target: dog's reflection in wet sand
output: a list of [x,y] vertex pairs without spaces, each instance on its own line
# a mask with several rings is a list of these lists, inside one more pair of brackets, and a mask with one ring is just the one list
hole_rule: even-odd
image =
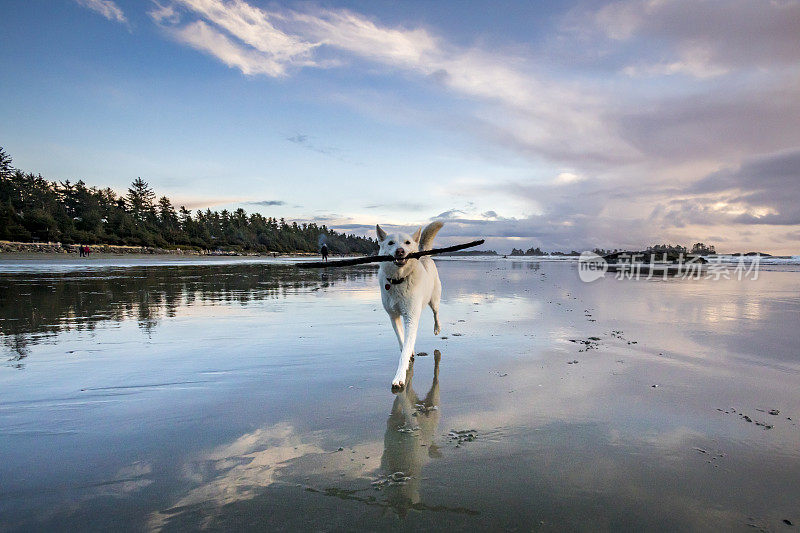
[[439,351],[435,349],[434,356],[435,363],[433,380],[429,391],[423,399],[419,399],[412,386],[413,372],[413,361],[408,370],[406,387],[396,395],[387,424],[384,442],[385,447],[381,462],[382,471],[389,480],[385,488],[388,504],[401,516],[405,516],[409,509],[420,503],[420,485],[423,467],[433,458],[440,457],[440,452],[434,441],[440,418],[439,367],[441,356]]

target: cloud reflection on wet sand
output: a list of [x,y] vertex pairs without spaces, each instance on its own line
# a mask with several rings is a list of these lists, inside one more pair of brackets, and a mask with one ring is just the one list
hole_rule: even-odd
[[[397,348],[379,302],[372,271],[335,274],[330,278],[259,266],[195,267],[102,279],[103,273],[2,280],[26,305],[4,307],[3,336],[25,340],[24,368],[2,367],[0,426],[8,440],[0,449],[16,459],[0,467],[9,488],[0,499],[1,522],[24,527],[86,524],[87,515],[112,528],[121,515],[151,529],[301,528],[337,529],[489,527],[593,530],[642,529],[671,530],[777,528],[783,519],[796,520],[800,402],[796,327],[800,273],[764,272],[758,282],[604,280],[584,285],[571,264],[525,265],[499,260],[490,262],[445,262],[440,269],[444,287],[443,334],[433,337],[428,316],[423,317],[417,349],[432,354],[415,358],[412,386],[394,397],[387,387]],[[138,327],[141,303],[156,317],[151,328]],[[468,429],[476,438],[461,442],[450,433]],[[43,296],[54,288],[64,297],[56,300]]]

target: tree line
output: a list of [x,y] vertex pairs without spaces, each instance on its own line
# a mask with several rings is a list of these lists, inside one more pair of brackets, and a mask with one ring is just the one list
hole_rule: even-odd
[[325,225],[291,222],[254,213],[248,215],[243,209],[215,211],[209,209],[192,212],[182,206],[176,209],[167,196],[157,197],[153,189],[140,177],[133,180],[125,195],[121,196],[110,188],[89,187],[82,181],[50,181],[37,174],[13,168],[11,157],[0,146],[0,240],[24,242],[48,242],[129,245],[168,248],[188,247],[205,249],[262,252],[317,252],[324,241],[333,254],[356,253],[371,254],[377,250],[377,242],[370,238],[336,232]]
[[[534,248],[532,247],[526,250],[513,248],[510,254],[512,256],[579,256],[581,252],[573,250],[571,252],[553,251],[549,252],[541,250],[539,247]],[[592,251],[596,254],[603,256],[618,251],[616,250],[607,250],[600,248],[596,248]]]

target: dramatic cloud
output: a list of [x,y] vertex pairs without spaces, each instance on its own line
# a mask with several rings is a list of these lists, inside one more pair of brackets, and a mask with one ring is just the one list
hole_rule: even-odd
[[[182,42],[204,51],[246,74],[286,75],[291,68],[342,66],[349,56],[408,71],[483,103],[461,126],[504,147],[529,157],[602,168],[647,161],[649,155],[674,157],[674,152],[689,149],[688,158],[708,154],[708,146],[720,142],[728,153],[751,141],[775,150],[774,143],[792,143],[800,134],[786,109],[797,111],[797,82],[787,88],[782,80],[762,80],[757,89],[738,86],[732,91],[693,94],[667,100],[623,92],[585,77],[580,83],[543,77],[535,71],[529,58],[485,51],[478,48],[462,49],[425,29],[390,28],[347,10],[311,9],[304,11],[259,9],[240,0],[175,0],[166,18],[161,4],[150,15]],[[596,12],[588,11],[572,17],[593,23],[603,32],[594,36],[636,46],[656,33],[663,39],[667,53],[677,54],[666,68],[647,66],[656,75],[689,69],[700,77],[769,62],[792,66],[799,58],[795,36],[800,33],[797,5],[754,6],[749,1],[697,3],[679,0],[609,4]],[[199,20],[179,25],[173,12],[178,9]],[[746,129],[729,140],[732,122]],[[591,34],[582,36],[587,47],[595,43]],[[306,136],[297,136],[292,142],[306,143]],[[564,34],[574,31],[565,23]],[[763,98],[765,92],[772,92],[771,98]],[[787,139],[787,129],[796,134]]]
[[[483,194],[500,190],[509,196],[526,198],[541,208],[541,214],[519,219],[504,219],[498,220],[450,218],[447,233],[467,236],[484,235],[492,239],[523,237],[527,243],[563,249],[598,246],[634,248],[653,241],[652,228],[659,228],[659,236],[663,241],[686,242],[692,238],[738,247],[769,239],[771,246],[786,247],[796,246],[795,232],[776,235],[769,226],[800,226],[800,150],[790,150],[751,158],[738,166],[716,171],[686,185],[664,184],[657,186],[647,182],[636,184],[620,181],[559,183],[559,179],[547,184],[505,183],[484,190]],[[744,230],[748,227],[760,229],[755,232]]]
[[[314,46],[273,27],[271,15],[240,0],[226,2],[219,0],[178,0],[170,3],[158,4],[149,13],[152,19],[159,24],[165,25],[176,39],[216,57],[230,67],[238,68],[246,75],[262,74],[275,77],[286,75],[287,65],[306,66],[316,65],[309,59],[311,50]],[[180,11],[181,7],[203,18],[180,26]]]
[[800,225],[800,150],[792,150],[786,152],[760,157],[747,161],[735,170],[721,170],[695,183],[691,188],[691,192],[713,196],[717,204],[731,207],[727,212],[735,216],[732,222],[754,224],[787,225]]
[[611,3],[588,15],[598,31],[623,45],[640,46],[640,40],[667,42],[673,58],[647,64],[637,63],[627,68],[626,73],[655,75],[684,74],[701,78],[719,76],[739,68],[763,68],[767,66],[795,66],[798,55],[797,37],[800,33],[800,3],[791,0],[768,2],[745,0],[667,0],[661,1],[642,0]]
[[123,11],[111,0],[74,0],[81,6],[96,12],[111,21],[127,24],[127,19]]
[[174,31],[174,36],[180,40],[199,50],[212,54],[229,66],[238,68],[245,74],[264,74],[272,76],[283,75],[285,66],[270,55],[260,53],[251,49],[243,48],[226,36],[211,27],[203,21],[196,21]]
[[[265,3],[261,8],[241,0],[174,0],[155,3],[149,16],[176,40],[202,51],[249,76],[288,77],[302,69],[355,68],[376,76],[400,74],[459,103],[458,110],[434,126],[477,144],[494,161],[513,154],[537,167],[528,177],[503,181],[489,175],[469,190],[458,189],[462,199],[484,198],[492,205],[521,204],[515,217],[498,217],[498,210],[449,209],[432,218],[447,219],[453,231],[502,239],[529,238],[541,246],[618,245],[681,237],[707,224],[707,234],[727,238],[725,227],[799,225],[797,183],[790,170],[800,143],[800,46],[800,2],[735,0],[649,0],[579,5],[557,21],[542,48],[505,50],[455,44],[431,27],[388,25],[363,14],[308,4],[296,10]],[[286,139],[309,150],[335,156],[337,149],[316,145],[308,135],[299,133]],[[376,105],[350,97],[347,106]],[[392,208],[376,201],[365,209]],[[410,109],[425,103],[400,102]]]
[[[330,67],[346,64],[349,58],[357,58],[395,69],[400,69],[419,75],[422,79],[484,103],[505,106],[514,111],[494,126],[500,136],[509,131],[522,144],[541,149],[543,154],[574,154],[589,151],[597,158],[611,150],[622,153],[614,157],[627,157],[628,148],[615,136],[608,136],[600,108],[601,100],[584,89],[585,85],[545,80],[534,74],[533,69],[523,57],[501,55],[476,48],[462,49],[424,29],[388,28],[358,14],[343,10],[310,9],[306,12],[260,9],[239,0],[176,0],[166,5],[159,4],[150,12],[151,18],[178,40],[214,56],[224,63],[249,75],[262,74],[275,77],[285,76],[293,69],[308,67]],[[498,114],[492,112],[475,118],[477,124]],[[192,21],[184,23],[174,12],[181,10]]]
[[618,117],[621,135],[651,161],[668,162],[709,159],[728,162],[744,155],[771,152],[797,146],[800,142],[800,79],[783,83],[765,82],[757,87],[740,88],[739,84],[706,94],[664,98],[642,110],[628,112]]

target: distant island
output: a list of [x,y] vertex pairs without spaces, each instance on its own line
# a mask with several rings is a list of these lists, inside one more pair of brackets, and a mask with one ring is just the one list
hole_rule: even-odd
[[740,253],[734,253],[730,255],[737,256],[746,256],[748,257],[753,256],[772,257],[772,255],[768,253],[762,252],[756,252],[750,251],[752,252]]
[[[571,252],[553,251],[549,252],[543,251],[538,247],[534,248],[532,247],[524,251],[521,249],[513,248],[509,255],[512,256],[574,256],[580,256],[581,252],[573,250]],[[611,252],[600,249],[596,249],[593,251],[599,255],[604,255]]]
[[[690,248],[685,246],[666,244],[658,244],[649,246],[645,249],[640,251],[636,251],[617,249],[611,249],[595,248],[591,251],[600,256],[607,257],[611,256],[615,257],[622,254],[642,254],[646,256],[654,256],[666,254],[670,257],[676,257],[680,255],[689,256],[701,256],[716,255],[715,246],[706,244],[701,242],[696,242]],[[513,248],[509,255],[517,257],[519,256],[564,257],[580,256],[582,252],[574,250],[569,252],[555,251],[546,252],[537,247],[532,247],[525,250]],[[734,253],[728,255],[741,256],[757,256],[770,257],[770,254],[763,252],[751,252],[744,253]]]
[[254,213],[248,215],[243,209],[215,211],[209,210],[192,212],[182,206],[176,210],[168,196],[157,198],[153,189],[141,178],[134,179],[125,196],[119,196],[110,188],[89,187],[82,181],[49,181],[41,176],[15,169],[10,156],[0,146],[0,240],[28,243],[50,243],[146,247],[166,250],[180,248],[266,253],[318,252],[323,241],[332,254],[373,254],[379,247],[374,239],[336,232],[321,224],[290,222]]

